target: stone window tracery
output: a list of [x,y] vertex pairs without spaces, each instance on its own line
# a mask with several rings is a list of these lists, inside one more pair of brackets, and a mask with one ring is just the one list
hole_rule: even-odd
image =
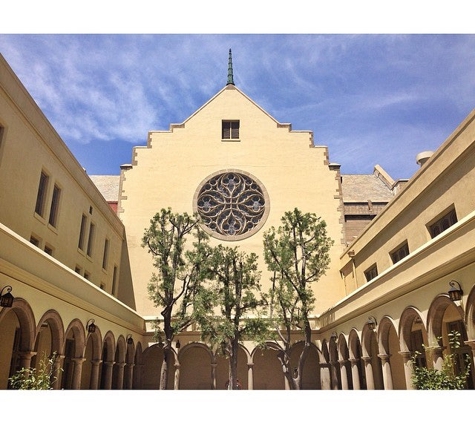
[[201,184],[195,195],[194,206],[207,230],[213,236],[225,240],[239,240],[250,236],[260,229],[267,218],[269,207],[267,194],[264,187],[250,175],[243,172],[230,170],[213,175]]

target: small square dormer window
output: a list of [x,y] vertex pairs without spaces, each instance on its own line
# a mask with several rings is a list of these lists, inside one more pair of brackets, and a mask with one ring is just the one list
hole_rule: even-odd
[[222,123],[222,139],[225,140],[239,140],[239,136],[240,122],[239,120],[223,120]]

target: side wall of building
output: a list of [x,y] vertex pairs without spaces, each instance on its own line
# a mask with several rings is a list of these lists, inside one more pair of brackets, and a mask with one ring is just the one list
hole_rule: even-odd
[[[130,271],[121,260],[125,236],[124,226],[103,198],[95,186],[68,149],[9,67],[2,59],[1,66],[0,126],[2,130],[0,142],[0,195],[6,206],[0,207],[0,222],[56,259],[108,293],[117,296],[121,290],[118,284],[131,285]],[[120,296],[121,301],[134,308],[133,296]]]

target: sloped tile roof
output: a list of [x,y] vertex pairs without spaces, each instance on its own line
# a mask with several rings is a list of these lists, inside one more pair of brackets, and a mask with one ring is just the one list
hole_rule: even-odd
[[380,178],[373,174],[360,174],[356,175],[342,175],[342,193],[344,202],[366,202],[369,200],[373,202],[387,202],[394,197],[394,193]]
[[91,179],[103,196],[108,202],[117,202],[119,197],[119,189],[120,175],[89,175]]

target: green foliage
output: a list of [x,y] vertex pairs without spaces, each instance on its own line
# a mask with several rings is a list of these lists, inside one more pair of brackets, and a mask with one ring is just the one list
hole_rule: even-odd
[[48,358],[44,355],[40,361],[38,368],[22,368],[15,374],[9,378],[10,384],[13,389],[24,390],[53,390],[52,386],[57,378],[55,373],[54,375],[54,364],[57,357],[56,353],[53,353],[52,357]]
[[206,289],[202,289],[195,297],[195,317],[201,329],[201,336],[203,340],[207,341],[227,358],[229,358],[229,376],[228,389],[241,389],[240,384],[237,378],[237,368],[239,344],[245,340],[255,341],[258,347],[264,347],[265,343],[270,337],[268,320],[264,317],[267,304],[265,296],[261,291],[260,280],[260,272],[257,265],[257,255],[253,253],[249,254],[239,251],[237,247],[232,248],[219,245],[211,250],[206,270],[209,281]]
[[269,335],[267,322],[263,317],[265,313],[267,302],[265,296],[261,291],[260,280],[260,272],[257,265],[257,255],[253,253],[249,254],[239,251],[237,247],[232,248],[219,245],[211,250],[207,271],[210,282],[205,289],[200,290],[195,299],[195,316],[202,331],[202,338],[207,340],[213,345],[218,345],[236,340],[254,340],[260,345],[264,344]]
[[[283,346],[278,345],[274,347],[277,351],[284,373],[292,390],[301,388],[302,380],[301,376],[310,345],[312,332],[309,320],[309,314],[313,309],[315,299],[311,284],[317,282],[329,267],[330,259],[329,252],[334,242],[327,236],[326,223],[313,213],[303,213],[296,208],[292,211],[286,212],[281,219],[281,224],[278,228],[272,227],[264,234],[264,256],[268,269],[273,273],[272,280],[272,287],[269,292],[270,302],[270,320],[274,322],[277,334]],[[304,344],[296,370],[297,376],[293,376],[294,372],[291,366],[291,358],[292,336],[295,330],[302,330],[304,338]]]
[[[470,361],[467,357],[465,369],[461,372],[457,374],[456,365],[456,354],[453,352],[444,356],[443,364],[441,370],[417,366],[416,361],[420,352],[416,352],[412,358],[413,367],[412,382],[415,389],[420,390],[460,390],[465,388],[470,369]],[[454,351],[460,347],[460,333],[453,331],[448,334],[451,350]]]
[[[157,318],[155,325],[155,339],[160,342],[164,340],[163,349],[164,354],[160,376],[160,389],[166,389],[168,377],[168,364],[170,360],[171,346],[174,336],[183,331],[194,322],[194,298],[201,288],[206,275],[206,263],[209,254],[208,237],[204,231],[200,228],[198,216],[191,216],[186,213],[173,213],[170,208],[162,210],[151,219],[149,228],[145,230],[142,240],[142,244],[153,257],[153,264],[158,272],[152,274],[148,287],[148,293],[155,306],[160,309],[161,319]],[[189,238],[194,239],[191,245],[186,244]]]
[[[186,213],[174,213],[169,209],[163,209],[152,218],[149,228],[145,230],[142,240],[142,246],[147,248],[149,253],[153,254],[154,266],[158,271],[152,275],[148,288],[149,296],[161,313],[163,320],[163,328],[156,324],[156,337],[170,340],[193,322],[192,316],[193,300],[195,294],[201,287],[201,283],[206,275],[203,269],[208,253],[208,236],[201,230],[197,216],[191,216]],[[191,237],[194,241],[188,248],[186,242]]]
[[328,268],[330,262],[329,251],[334,242],[327,236],[326,223],[313,213],[303,213],[296,208],[292,211],[286,212],[281,219],[282,225],[277,228],[271,227],[264,235],[264,243],[265,261],[269,270],[273,272],[272,287],[270,292],[272,312],[278,318],[279,322],[289,328],[296,327],[301,328],[313,307],[315,299],[311,287],[311,283],[318,281]]

